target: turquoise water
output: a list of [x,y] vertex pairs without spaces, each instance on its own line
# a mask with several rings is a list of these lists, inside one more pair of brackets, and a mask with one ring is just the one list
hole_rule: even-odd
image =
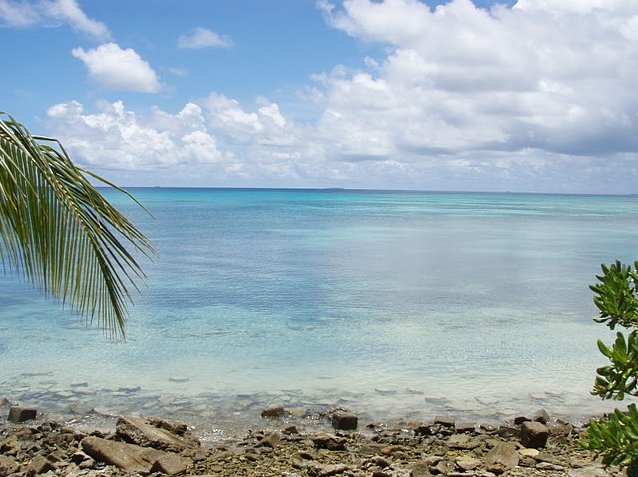
[[254,422],[263,406],[280,403],[290,407],[345,405],[370,418],[410,417],[425,418],[444,412],[476,419],[497,419],[543,406],[554,413],[581,417],[610,407],[588,394],[596,367],[603,364],[595,343],[607,330],[591,320],[596,314],[588,288],[603,261],[638,259],[638,197],[624,197],[352,191],[171,189],[131,189],[153,218],[113,191],[104,192],[148,234],[160,255],[153,263],[146,262],[147,283],[131,311],[126,342],[112,343],[99,330],[87,328],[76,318],[13,277],[0,276],[2,307],[0,311],[0,395],[67,413],[84,414],[96,406],[101,412],[159,414],[226,427]]

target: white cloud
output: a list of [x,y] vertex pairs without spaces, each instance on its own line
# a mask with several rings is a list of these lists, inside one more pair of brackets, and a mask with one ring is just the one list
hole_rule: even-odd
[[197,27],[190,35],[181,35],[178,39],[178,47],[185,49],[221,48],[228,48],[232,46],[232,40],[227,35],[220,35],[213,31],[203,28]]
[[159,92],[160,84],[156,74],[147,61],[142,59],[136,51],[130,48],[122,49],[115,43],[108,43],[86,51],[81,48],[72,49],[72,55],[82,61],[89,71],[89,75],[99,84],[106,89],[117,91],[129,91],[149,93]]
[[35,2],[0,0],[0,21],[11,27],[27,27],[60,23],[69,25],[74,29],[87,34],[99,40],[106,40],[110,38],[110,32],[105,24],[88,17],[80,7],[75,0],[42,0]]
[[60,138],[75,159],[96,169],[114,169],[135,174],[137,183],[163,178],[170,184],[181,179],[212,186],[225,181],[246,181],[250,185],[261,181],[297,179],[309,170],[301,156],[309,149],[293,143],[294,126],[281,115],[278,105],[263,98],[258,99],[255,111],[245,111],[238,101],[216,94],[196,102],[188,102],[176,115],[153,107],[148,114],[141,115],[127,109],[121,101],[112,103],[102,102],[97,105],[98,112],[88,113],[82,104],[76,101],[53,105],[48,109],[49,126],[53,135]]
[[317,77],[316,99],[324,111],[319,126],[326,140],[332,138],[338,152],[347,157],[393,156],[422,160],[470,151],[503,151],[542,150],[557,154],[620,154],[638,150],[638,94],[635,87],[635,72],[638,68],[638,44],[635,40],[635,27],[638,23],[638,2],[631,0],[522,0],[513,8],[495,6],[490,11],[476,7],[470,0],[455,0],[432,9],[418,0],[345,0],[341,9],[324,3],[320,5],[330,24],[356,38],[390,47],[389,53],[374,61],[367,59],[360,70],[348,71],[342,68]]
[[154,110],[149,118],[139,118],[134,112],[127,110],[121,101],[99,104],[99,113],[87,115],[82,104],[74,101],[52,105],[48,111],[50,126],[61,139],[72,155],[85,164],[106,169],[122,169],[131,171],[168,168],[186,165],[191,166],[232,162],[232,155],[219,151],[216,138],[207,132],[200,107],[192,103],[187,103],[179,113],[172,115],[159,110]]

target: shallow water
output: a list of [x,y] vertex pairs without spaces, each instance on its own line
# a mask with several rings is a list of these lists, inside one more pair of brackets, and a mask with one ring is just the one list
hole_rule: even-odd
[[611,407],[589,395],[596,367],[603,364],[595,344],[598,337],[609,336],[605,327],[591,321],[596,314],[588,288],[603,261],[638,259],[635,245],[638,234],[638,197],[618,197],[344,191],[170,189],[132,189],[154,218],[110,190],[106,193],[149,235],[161,256],[145,266],[149,281],[131,311],[126,342],[112,343],[100,331],[85,328],[77,318],[12,277],[0,276],[2,307],[0,311],[0,394],[64,413],[83,415],[96,406],[100,412],[158,414],[226,429],[253,424],[264,405],[280,403],[290,407],[347,406],[369,418],[413,417],[424,418],[445,412],[474,419],[494,420],[544,406],[554,413],[580,417]]

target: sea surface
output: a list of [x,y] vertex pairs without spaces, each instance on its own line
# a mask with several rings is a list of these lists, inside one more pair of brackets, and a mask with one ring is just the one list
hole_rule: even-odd
[[369,419],[409,418],[424,419],[443,413],[476,420],[495,421],[543,407],[555,414],[579,419],[612,407],[589,394],[597,367],[604,364],[595,340],[611,337],[606,327],[591,320],[597,315],[588,285],[593,283],[602,263],[619,259],[630,262],[638,258],[638,197],[326,190],[206,189],[131,188],[148,213],[112,189],[103,192],[150,237],[160,256],[143,264],[148,278],[129,313],[126,342],[115,342],[12,275],[0,275],[0,396],[80,419],[90,416],[124,413],[157,414],[225,432],[258,423],[260,409],[275,404],[310,410],[328,406],[345,406]]

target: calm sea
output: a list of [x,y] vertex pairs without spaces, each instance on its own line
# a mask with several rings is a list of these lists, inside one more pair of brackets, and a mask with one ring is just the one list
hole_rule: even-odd
[[0,276],[0,395],[62,413],[86,417],[94,407],[102,413],[160,414],[194,423],[213,423],[221,429],[257,421],[260,409],[273,403],[302,408],[341,405],[372,419],[398,417],[425,418],[444,413],[475,419],[494,420],[544,407],[554,413],[578,418],[610,407],[589,394],[596,367],[605,363],[596,349],[596,339],[610,336],[605,327],[591,321],[596,314],[589,288],[602,262],[638,259],[638,197],[625,197],[325,190],[131,189],[154,217],[147,215],[122,196],[108,190],[104,193],[146,232],[159,252],[159,258],[145,264],[148,280],[130,313],[126,342],[113,343],[99,330],[85,327],[78,318],[10,276]]

